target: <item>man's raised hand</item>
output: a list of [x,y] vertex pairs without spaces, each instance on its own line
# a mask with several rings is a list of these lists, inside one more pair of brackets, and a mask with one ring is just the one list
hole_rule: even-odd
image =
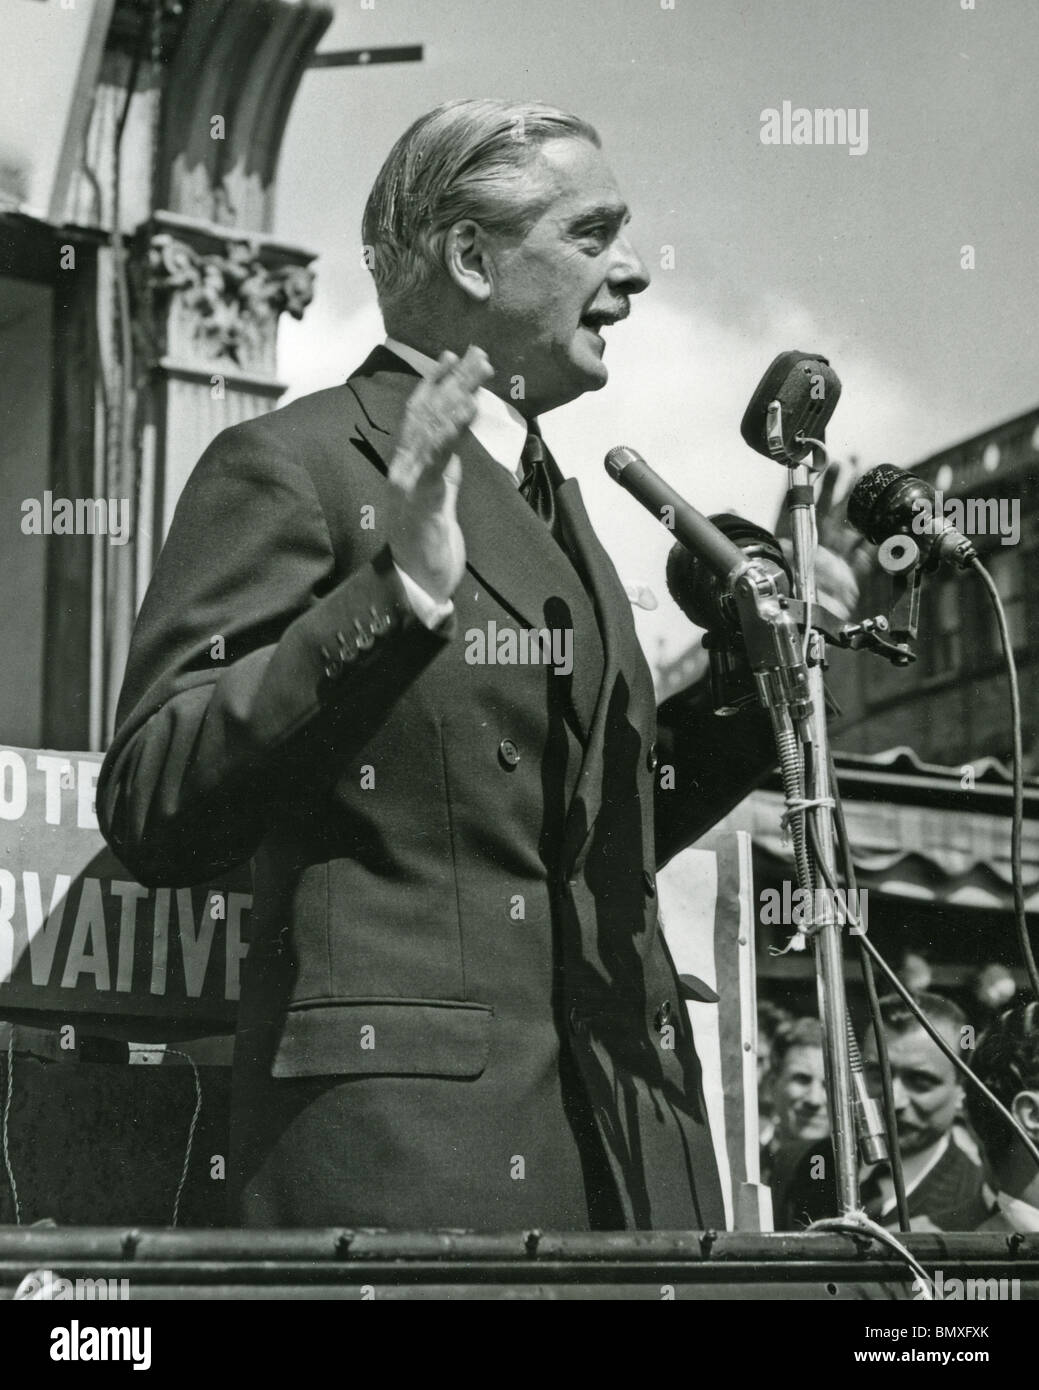
[[457,494],[461,481],[461,464],[455,452],[477,411],[476,392],[493,377],[493,368],[483,350],[471,345],[461,359],[449,351],[440,355],[434,375],[420,382],[408,401],[398,444],[387,475],[403,497],[399,526],[390,546],[396,564],[439,603],[448,600],[460,581],[465,567],[465,542],[456,517]]

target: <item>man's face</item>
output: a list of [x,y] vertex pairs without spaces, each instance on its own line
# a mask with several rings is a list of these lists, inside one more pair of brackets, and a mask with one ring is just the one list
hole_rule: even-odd
[[781,1141],[819,1139],[830,1134],[822,1048],[817,1046],[795,1045],[788,1050],[774,1079],[772,1091],[778,1135]]
[[628,315],[630,297],[646,288],[650,277],[624,231],[630,215],[601,152],[585,140],[565,138],[548,141],[541,147],[525,175],[530,184],[530,201],[544,209],[523,237],[490,237],[492,289],[479,339],[494,364],[499,383],[510,386],[516,377],[522,378],[523,398],[510,388],[508,397],[529,416],[560,406],[587,391],[600,389],[607,382],[602,325]]
[[[887,1030],[886,1038],[891,1068],[900,1153],[904,1155],[920,1152],[934,1144],[949,1131],[962,1103],[962,1093],[955,1068],[923,1029],[916,1027],[902,1034]],[[866,1074],[871,1094],[879,1098],[881,1094],[879,1069],[874,1037],[869,1033],[863,1052]],[[956,1047],[958,1040],[955,1031],[940,1022],[937,1027],[950,1045]]]

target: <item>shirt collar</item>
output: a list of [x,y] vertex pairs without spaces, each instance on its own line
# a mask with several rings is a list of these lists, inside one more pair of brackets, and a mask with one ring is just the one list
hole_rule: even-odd
[[927,1161],[913,1180],[905,1187],[907,1197],[913,1193],[924,1181],[945,1155],[953,1141],[951,1134],[947,1132],[933,1146]]
[[[477,413],[468,429],[489,455],[509,471],[519,481],[522,473],[520,458],[529,430],[528,422],[514,407],[482,386],[476,393]],[[391,337],[387,337],[383,345],[427,379],[438,365],[435,360],[414,348]]]
[[[932,1146],[925,1164],[911,1182],[905,1184],[905,1192],[907,1199],[933,1170],[944,1156],[952,1140],[951,1135],[947,1133]],[[885,1198],[881,1210],[882,1218],[895,1209],[898,1201],[893,1193]],[[890,1164],[886,1163],[883,1170],[886,1178],[890,1175]]]

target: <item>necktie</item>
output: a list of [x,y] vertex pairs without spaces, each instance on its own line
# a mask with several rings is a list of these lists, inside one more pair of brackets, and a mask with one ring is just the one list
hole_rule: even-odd
[[544,445],[536,422],[532,422],[519,460],[525,472],[520,484],[520,493],[551,530],[555,519],[554,492],[546,461]]
[[885,1203],[884,1193],[879,1179],[890,1175],[890,1166],[886,1163],[880,1163],[872,1168],[860,1185],[860,1204],[866,1215],[876,1222],[880,1222]]

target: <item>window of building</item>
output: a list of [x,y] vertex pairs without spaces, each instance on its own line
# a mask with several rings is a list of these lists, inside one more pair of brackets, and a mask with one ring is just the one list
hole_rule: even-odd
[[956,576],[942,578],[930,591],[929,601],[924,609],[921,627],[921,648],[927,676],[940,676],[953,673],[962,669],[962,651],[963,601],[962,585]]
[[[1017,546],[991,550],[984,558],[984,562],[1000,593],[1006,615],[1008,629],[1015,652],[1023,650],[1027,643],[1027,618],[1023,556]],[[993,610],[987,597],[983,597],[984,616],[985,648],[990,655],[998,655],[1001,651],[1000,637]]]

